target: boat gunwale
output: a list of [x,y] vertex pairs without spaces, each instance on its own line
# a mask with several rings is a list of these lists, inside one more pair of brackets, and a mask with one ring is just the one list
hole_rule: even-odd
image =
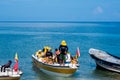
[[[114,64],[120,66],[120,64],[119,63],[115,63],[110,61],[107,61],[98,57],[93,54],[90,54],[90,55],[93,59],[93,56],[95,60],[96,59],[109,63]],[[112,56],[112,57],[120,60],[120,58],[118,57],[116,57],[111,54],[107,52],[103,51],[104,52],[109,55]],[[97,50],[99,49],[94,49]],[[101,51],[103,50],[98,50]]]

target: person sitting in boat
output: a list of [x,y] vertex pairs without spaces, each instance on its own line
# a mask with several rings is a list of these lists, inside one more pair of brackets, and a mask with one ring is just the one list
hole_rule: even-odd
[[47,52],[52,50],[51,47],[47,46],[46,45],[43,49],[43,50],[44,55],[45,57]]
[[51,64],[53,63],[53,54],[51,50],[53,49],[47,49],[46,54],[45,58],[46,56],[46,63]]
[[11,68],[10,67],[12,63],[11,59],[10,61],[9,59],[8,63],[1,66],[1,72],[5,72],[6,67],[7,68]]
[[41,59],[43,63],[47,63],[48,59],[47,57],[44,57]]
[[50,48],[46,48],[46,55],[45,53],[46,57],[52,57],[53,56],[52,49]]
[[77,64],[78,62],[76,57],[71,57],[71,64]]
[[66,55],[68,51],[68,47],[66,41],[64,39],[61,43],[61,45],[59,47],[60,52],[59,59],[61,59],[63,60],[59,62],[62,62],[63,66],[65,62],[65,55]]
[[52,64],[54,63],[53,59],[50,57],[46,57],[42,58],[42,61],[43,63]]
[[53,64],[54,63],[53,58],[49,58],[49,56],[47,62],[49,64]]
[[39,58],[41,58],[43,56],[42,51],[43,50],[38,50],[35,55]]
[[71,52],[67,52],[66,56],[65,54],[66,59],[66,63],[70,63],[71,61],[71,57],[72,57],[70,53]]
[[59,58],[60,52],[56,47],[55,52],[54,62],[58,62],[59,64]]
[[69,66],[73,68],[77,68],[77,64],[78,62],[76,57],[71,57],[71,62]]

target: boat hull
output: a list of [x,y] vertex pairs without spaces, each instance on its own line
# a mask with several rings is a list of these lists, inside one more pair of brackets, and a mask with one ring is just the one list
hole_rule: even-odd
[[76,72],[77,68],[71,68],[68,66],[54,66],[46,64],[43,63],[39,61],[35,58],[32,56],[33,64],[37,67],[42,71],[45,73],[49,74],[50,75],[64,76],[70,76],[74,73]]
[[[101,68],[107,70],[120,73],[120,64],[115,63],[101,59],[101,58],[95,56],[94,54],[90,53],[90,55],[94,60],[96,62],[97,68]],[[111,56],[115,58],[117,58],[111,55],[109,56]],[[97,53],[96,52],[96,54],[97,54]],[[108,55],[109,55],[109,54],[108,53]]]
[[[20,80],[20,78],[23,72],[20,70],[16,71],[18,72],[15,71],[11,68],[6,68],[5,72],[1,72],[0,70],[0,80]],[[1,70],[1,66],[0,68]]]
[[4,76],[0,76],[0,80],[20,80],[20,77],[16,77]]
[[92,57],[95,61],[98,68],[102,68],[107,70],[116,72],[120,73],[120,66],[119,65],[108,62],[98,59],[92,56]]

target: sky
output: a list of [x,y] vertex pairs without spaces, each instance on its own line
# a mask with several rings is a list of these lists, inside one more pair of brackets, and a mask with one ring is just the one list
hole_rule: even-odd
[[120,0],[0,0],[0,21],[115,21],[119,22],[120,20]]

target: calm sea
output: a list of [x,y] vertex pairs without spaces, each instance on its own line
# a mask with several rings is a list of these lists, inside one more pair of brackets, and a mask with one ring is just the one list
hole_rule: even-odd
[[[119,80],[120,78],[120,74],[102,70],[96,69],[96,65],[93,59],[90,57],[88,52],[89,48],[95,48],[107,51],[110,53],[120,57],[120,23],[118,22],[110,22],[104,23],[106,22],[96,23],[86,23],[78,23],[80,22],[74,23],[50,23],[28,22],[0,22],[0,65],[5,64],[8,60],[12,60],[12,65],[13,67],[15,54],[17,51],[19,58],[19,65],[20,69],[24,72],[21,78],[21,80]],[[75,55],[76,49],[78,47],[80,47],[80,51],[81,55],[79,58],[80,67],[74,75],[70,77],[61,77],[53,76],[55,77],[46,74],[40,71],[34,66],[33,67],[31,55],[37,51],[37,50],[41,49],[45,46],[51,46],[53,50],[59,46],[62,40],[66,40],[67,44],[72,55]]]

